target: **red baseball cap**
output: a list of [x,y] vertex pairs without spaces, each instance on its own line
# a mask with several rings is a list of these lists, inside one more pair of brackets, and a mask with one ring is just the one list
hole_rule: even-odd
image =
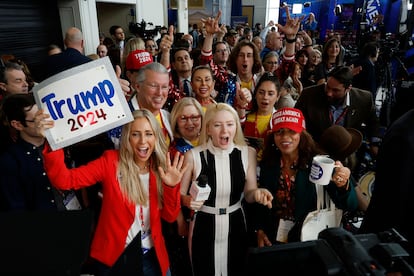
[[154,62],[150,53],[144,50],[135,50],[128,55],[126,61],[126,70],[138,70],[147,64]]
[[294,131],[298,133],[302,133],[301,132],[306,129],[305,120],[305,119],[302,112],[298,109],[294,108],[289,108],[285,107],[287,108],[282,108],[278,110],[273,114],[272,119],[272,132],[278,131],[279,129],[286,128]]

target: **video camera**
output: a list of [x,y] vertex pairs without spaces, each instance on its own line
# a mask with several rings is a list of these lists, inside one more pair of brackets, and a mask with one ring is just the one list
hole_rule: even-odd
[[342,228],[329,228],[320,232],[318,236],[318,240],[303,242],[295,242],[286,244],[274,245],[270,247],[255,248],[251,248],[248,255],[247,264],[248,275],[331,275],[342,276],[385,275],[392,272],[399,272],[403,275],[414,275],[414,269],[409,263],[408,242],[394,229],[376,234],[362,234],[354,235]]
[[395,55],[400,56],[404,55],[404,51],[400,51],[400,39],[394,35],[392,34],[387,33],[384,39],[379,39],[378,43],[380,50],[380,58],[382,58],[387,61],[388,61]]
[[133,34],[140,37],[145,40],[147,39],[154,38],[159,32],[161,28],[161,26],[156,25],[154,29],[150,29],[148,30],[146,29],[147,25],[153,26],[153,23],[149,22],[148,23],[146,22],[142,19],[141,23],[130,22],[129,25],[129,31]]

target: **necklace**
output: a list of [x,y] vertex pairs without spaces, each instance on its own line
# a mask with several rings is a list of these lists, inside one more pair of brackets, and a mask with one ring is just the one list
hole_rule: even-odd
[[148,163],[147,163],[142,167],[137,164],[137,165],[140,170],[144,170],[148,169]]
[[292,164],[289,167],[289,165],[284,163],[282,159],[281,160],[281,168],[287,170],[285,169],[296,170],[298,168],[297,165],[297,160],[294,160]]

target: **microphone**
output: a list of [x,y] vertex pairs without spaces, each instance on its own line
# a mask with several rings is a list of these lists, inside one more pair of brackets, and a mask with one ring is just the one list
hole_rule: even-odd
[[208,180],[207,176],[203,174],[199,176],[198,181],[196,180],[193,181],[191,186],[190,189],[190,194],[194,201],[200,201],[207,200],[209,196],[211,189],[209,185],[207,184]]

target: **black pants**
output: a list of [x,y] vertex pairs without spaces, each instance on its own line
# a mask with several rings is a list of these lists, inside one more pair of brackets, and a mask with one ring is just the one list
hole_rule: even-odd
[[161,276],[161,271],[160,266],[154,248],[153,248],[143,256],[141,245],[141,232],[131,242],[125,249],[124,251],[113,266],[109,267],[97,261],[97,266],[98,276],[145,276]]

